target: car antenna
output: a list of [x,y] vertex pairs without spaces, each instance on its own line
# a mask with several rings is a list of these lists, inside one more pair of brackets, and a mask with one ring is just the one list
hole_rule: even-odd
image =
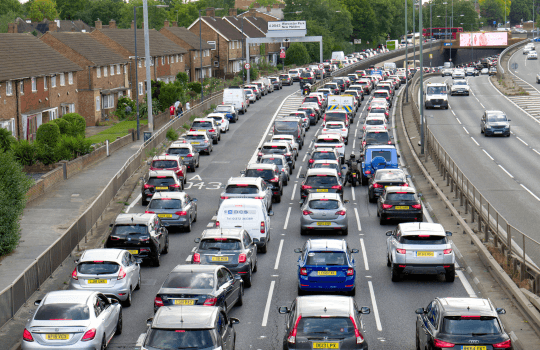
[[324,308],[324,312],[327,312],[327,308],[325,306]]
[[181,323],[185,322],[183,320],[183,307],[180,308],[181,316]]

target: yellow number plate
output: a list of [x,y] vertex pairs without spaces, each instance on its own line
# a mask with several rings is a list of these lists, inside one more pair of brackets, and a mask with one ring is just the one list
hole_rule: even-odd
[[337,272],[335,271],[318,271],[318,275],[327,276],[333,276],[337,274]]
[[204,132],[207,130],[205,129],[198,129],[199,132]]
[[129,253],[134,255],[138,254],[139,251],[137,250],[128,250]]
[[314,342],[313,345],[313,349],[339,349],[339,343],[318,342]]
[[317,192],[328,192],[328,189],[317,189]]
[[488,348],[485,346],[462,346],[462,350],[485,350]]
[[217,256],[213,256],[212,259],[212,261],[228,261],[229,259],[229,257]]
[[317,225],[320,226],[330,226],[331,224],[331,222],[317,222]]
[[405,210],[409,209],[409,206],[396,206],[395,209],[398,210]]
[[158,214],[158,217],[163,218],[172,218],[172,214]]
[[174,300],[174,305],[195,305],[195,300],[189,300],[178,299]]
[[68,340],[69,338],[69,334],[46,334],[46,339],[49,340]]
[[417,257],[433,257],[435,256],[434,252],[430,251],[417,251]]
[[185,157],[181,157],[182,161]]
[[104,284],[108,283],[108,281],[104,279],[97,279],[95,280],[87,280],[88,284]]
[[156,187],[156,190],[166,190],[169,188],[167,187]]

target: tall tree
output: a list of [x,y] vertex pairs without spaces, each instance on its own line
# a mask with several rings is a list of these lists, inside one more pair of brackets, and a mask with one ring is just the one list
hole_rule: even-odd
[[[137,5],[137,27],[142,29],[143,17],[143,8],[141,7],[143,2],[142,0],[133,0],[123,6],[120,11],[120,17],[117,21],[120,28],[130,28],[133,17],[133,7]],[[163,5],[162,1],[154,0],[148,0],[148,8],[149,28],[153,28],[157,30],[161,29],[163,27],[164,21],[167,17],[167,13],[166,8],[156,8],[155,5]]]
[[[513,0],[509,16],[509,19],[512,25],[519,24],[526,21],[532,20],[533,6],[533,0]],[[536,5],[536,1],[534,4]]]
[[120,21],[122,9],[127,4],[122,0],[96,0],[90,2],[84,9],[76,13],[74,16],[76,19],[80,19],[91,26],[99,18],[103,23],[107,23],[111,20]]
[[66,19],[73,20],[78,19],[76,16],[77,13],[83,10],[90,5],[91,0],[56,0],[56,5],[62,19]]
[[[479,0],[481,16],[484,20],[484,23],[492,26],[493,22],[500,23],[504,23],[505,10],[504,5],[504,0]],[[507,14],[509,13],[508,8],[509,5],[507,5]],[[508,4],[510,1],[508,0]]]
[[4,0],[0,1],[0,16],[1,16],[8,13],[9,12],[20,12],[22,8],[21,3],[17,0]]
[[35,0],[31,5],[29,13],[29,17],[30,17],[32,21],[36,21],[39,22],[46,18],[51,21],[58,17],[58,12],[56,7],[56,3],[52,0]]

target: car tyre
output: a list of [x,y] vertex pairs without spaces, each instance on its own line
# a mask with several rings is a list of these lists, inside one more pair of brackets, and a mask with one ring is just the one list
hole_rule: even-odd
[[379,218],[380,224],[381,225],[385,225],[385,220],[386,220],[384,216],[382,215],[384,214],[380,214],[380,220]]
[[144,200],[144,197],[141,201],[141,205],[143,206],[147,206],[149,202]]
[[154,267],[159,267],[160,265],[160,257],[161,253],[160,255],[159,250],[158,248],[158,253],[156,257],[154,258],[152,262]]
[[304,292],[298,285],[297,290],[297,292],[298,296],[302,296],[306,294],[305,290]]
[[239,296],[236,303],[236,306],[242,306],[243,304],[243,299],[244,289],[242,285],[240,288],[240,291]]
[[169,238],[167,234],[167,237],[164,249],[162,253],[163,254],[168,254],[169,250]]
[[258,268],[258,261],[256,258],[255,263],[253,267],[253,271],[252,269],[253,272],[257,272]]
[[303,229],[301,228],[300,232],[301,236],[307,235],[308,233],[309,232],[305,229]]
[[390,257],[389,256],[387,252],[387,267],[390,267],[391,265]]
[[369,199],[369,202],[372,203],[376,203],[377,201],[377,200],[371,192],[368,192],[369,196],[368,195]]
[[352,290],[347,293],[349,295],[347,296],[351,296],[354,297],[356,294],[356,289],[355,286]]
[[399,282],[400,280],[400,274],[396,265],[392,263],[391,266],[391,281],[394,282]]
[[267,253],[267,244],[269,243],[265,243],[265,245],[260,248],[259,251],[262,253]]
[[246,276],[244,278],[243,276],[244,285],[246,288],[250,288],[252,285],[252,272],[250,268]]
[[107,349],[107,345],[106,338],[105,334],[103,334],[102,338],[101,347],[100,345],[100,350],[105,350]]
[[136,284],[135,290],[140,290],[141,284],[141,275],[140,270],[139,268],[139,273],[137,285]]
[[276,197],[275,196],[275,201],[276,203],[280,203],[281,201],[281,195],[280,195]]
[[186,232],[191,232],[192,228],[192,222],[191,218],[187,221],[189,221],[187,226],[186,227]]
[[122,334],[123,326],[123,322],[122,311],[120,311],[118,319],[116,328],[115,335],[119,335]]
[[342,234],[343,236],[347,236],[348,234],[348,227],[346,228],[343,230],[342,229]]
[[445,274],[445,278],[446,282],[450,282],[450,283],[454,282],[455,278],[455,268],[453,269],[449,269]]
[[128,307],[131,306],[132,302],[132,290],[131,285],[129,288],[128,295],[126,300],[122,302],[122,306],[124,307]]

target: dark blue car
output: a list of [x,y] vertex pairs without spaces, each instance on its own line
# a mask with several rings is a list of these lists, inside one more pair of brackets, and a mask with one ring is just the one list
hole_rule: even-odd
[[298,261],[298,294],[302,295],[308,292],[344,292],[349,295],[354,296],[356,292],[355,283],[356,272],[355,267],[355,262],[352,256],[353,253],[358,253],[358,249],[350,249],[345,240],[329,239],[309,239],[302,248],[295,249],[295,252],[301,254]]
[[233,105],[229,104],[221,104],[216,107],[213,112],[216,113],[221,113],[225,114],[225,115],[229,121],[230,122],[236,123],[238,119],[238,114],[236,109]]
[[398,169],[398,156],[397,151],[394,145],[374,145],[365,147],[365,152],[363,156],[362,162],[361,185],[367,185],[369,180],[378,169]]

